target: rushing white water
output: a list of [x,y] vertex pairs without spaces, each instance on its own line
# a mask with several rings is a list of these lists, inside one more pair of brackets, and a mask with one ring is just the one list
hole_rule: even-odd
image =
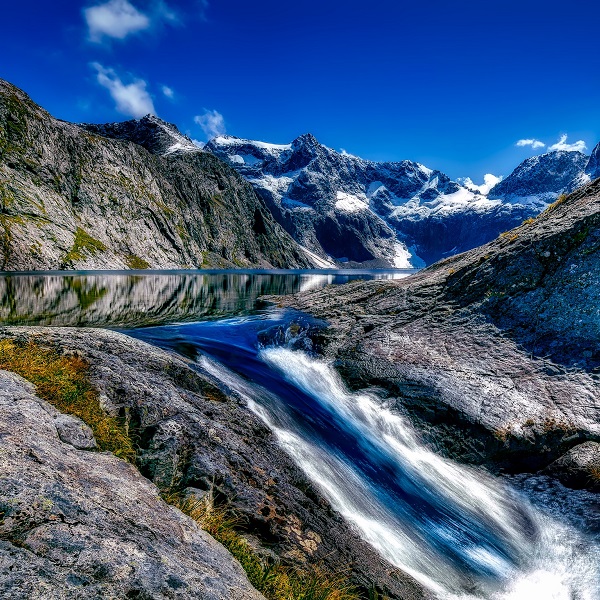
[[600,550],[574,530],[533,509],[524,499],[502,482],[481,470],[469,468],[438,456],[423,445],[408,422],[385,407],[377,397],[364,393],[349,393],[331,365],[300,352],[282,348],[268,348],[260,352],[259,359],[280,377],[315,401],[331,425],[328,435],[334,442],[326,445],[313,428],[303,425],[281,396],[238,376],[222,365],[206,358],[201,359],[205,368],[246,399],[250,408],[275,432],[279,442],[340,513],[391,563],[410,574],[441,598],[456,600],[597,600],[600,596]]

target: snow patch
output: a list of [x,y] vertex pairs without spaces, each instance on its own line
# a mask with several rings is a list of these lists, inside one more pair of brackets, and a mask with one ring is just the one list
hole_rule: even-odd
[[395,254],[392,263],[395,268],[413,268],[411,261],[412,256],[404,243],[398,242],[394,244]]
[[314,263],[316,267],[321,268],[330,269],[336,269],[337,265],[333,262],[323,258],[319,256],[305,247],[300,244],[300,247],[308,256]]
[[366,201],[354,195],[349,194],[345,192],[339,191],[336,194],[336,199],[335,208],[345,212],[355,212],[368,209],[368,205]]
[[282,145],[278,144],[274,144],[258,141],[239,138],[231,136],[217,136],[211,141],[215,144],[219,146],[246,145],[251,145],[261,149],[279,153],[287,150],[291,150],[292,146],[291,144],[286,144]]

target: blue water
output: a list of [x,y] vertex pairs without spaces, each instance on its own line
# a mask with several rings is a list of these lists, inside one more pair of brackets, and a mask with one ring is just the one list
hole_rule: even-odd
[[[550,599],[597,598],[599,576],[596,555],[588,551],[572,554],[568,560],[556,556],[556,547],[573,546],[576,535],[537,512],[522,495],[484,472],[458,465],[435,455],[424,446],[408,422],[390,412],[376,395],[349,393],[331,366],[314,355],[308,331],[323,324],[307,316],[293,311],[272,310],[244,317],[140,329],[127,332],[135,337],[195,359],[199,367],[221,381],[229,392],[237,393],[276,433],[280,442],[331,502],[387,560],[410,573],[442,598],[528,598],[530,586],[542,591],[544,582],[553,581],[552,589],[537,597]],[[576,571],[574,579],[566,572],[559,582],[544,576],[545,568],[551,575],[562,569]]]

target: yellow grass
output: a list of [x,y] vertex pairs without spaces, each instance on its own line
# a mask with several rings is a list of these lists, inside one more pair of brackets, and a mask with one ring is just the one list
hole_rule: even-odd
[[38,395],[64,413],[71,414],[78,417],[91,427],[100,450],[110,451],[119,457],[132,461],[135,457],[135,451],[125,426],[116,418],[108,414],[101,408],[97,391],[93,387],[88,377],[89,366],[82,358],[62,354],[52,348],[42,346],[32,341],[20,344],[11,339],[2,339],[0,343],[0,369],[15,372],[34,384]]

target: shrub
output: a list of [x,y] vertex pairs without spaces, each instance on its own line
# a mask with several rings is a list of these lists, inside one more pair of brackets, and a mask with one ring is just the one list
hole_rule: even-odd
[[104,243],[90,236],[86,231],[79,227],[76,230],[73,245],[68,254],[66,255],[65,260],[69,262],[76,261],[84,259],[86,254],[89,255],[94,256],[96,253],[106,251],[107,248]]
[[137,270],[144,270],[149,268],[149,263],[145,260],[134,254],[130,254],[125,257],[125,261],[127,265],[130,269]]

